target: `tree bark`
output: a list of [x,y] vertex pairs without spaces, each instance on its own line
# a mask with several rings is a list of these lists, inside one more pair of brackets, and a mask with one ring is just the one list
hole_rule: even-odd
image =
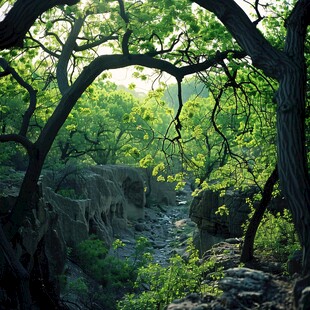
[[277,79],[279,83],[279,88],[276,95],[276,99],[278,107],[277,114],[277,137],[278,169],[280,184],[284,195],[287,200],[303,250],[303,274],[310,273],[310,237],[309,233],[310,225],[310,184],[307,166],[304,125],[305,121],[305,97],[306,75],[304,55],[304,47],[307,28],[310,21],[310,0],[298,0],[286,23],[287,33],[284,52],[274,48],[263,36],[239,6],[232,0],[195,0],[195,2],[215,14],[222,22],[238,43],[251,58],[254,66],[264,71],[267,76]]
[[79,0],[17,0],[6,16],[4,20],[0,22],[0,49],[3,49],[15,47],[22,47],[24,38],[26,34],[39,16],[46,11],[58,5],[71,5],[75,4],[79,2]]
[[306,88],[307,74],[304,53],[304,47],[306,34],[310,16],[310,0],[299,0],[288,19],[286,24],[287,28],[287,37],[284,52],[294,61],[285,62],[285,71],[283,75],[279,80],[279,87],[276,98],[278,104],[277,121],[278,168],[281,188],[288,201],[295,225],[303,250],[303,275],[310,274],[310,182],[307,165],[307,155],[305,139],[305,122]]
[[13,277],[12,281],[16,282],[17,288],[17,293],[19,300],[20,309],[25,310],[31,310],[31,296],[29,286],[29,274],[23,266],[19,261],[14,250],[11,245],[8,241],[5,235],[1,225],[0,226],[0,247],[4,254],[5,258],[11,269]]
[[276,167],[271,174],[268,179],[263,189],[262,198],[253,215],[251,219],[245,235],[241,255],[240,261],[244,263],[249,261],[253,259],[254,255],[254,242],[256,233],[260,223],[267,208],[271,200],[274,186],[278,180],[278,172]]

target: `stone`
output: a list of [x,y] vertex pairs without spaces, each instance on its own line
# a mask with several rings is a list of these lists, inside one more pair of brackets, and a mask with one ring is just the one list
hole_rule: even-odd
[[310,286],[309,286],[302,290],[302,292],[301,297],[298,304],[298,310],[310,310]]
[[290,258],[288,259],[287,264],[288,273],[291,275],[297,274],[301,274],[302,268],[302,251],[300,250],[296,250]]
[[[190,207],[190,217],[192,221],[196,223],[199,232],[196,236],[196,245],[202,254],[216,243],[226,239],[237,238],[241,238],[243,235],[243,225],[248,218],[250,211],[250,209],[245,199],[252,197],[255,192],[255,189],[251,189],[246,192],[242,192],[235,190],[227,190],[224,195],[220,195],[220,193],[209,190],[205,190],[192,200]],[[278,209],[283,210],[286,203],[282,198],[274,198],[271,202],[272,209],[275,213]],[[229,211],[230,212],[221,215],[216,211],[224,204]]]

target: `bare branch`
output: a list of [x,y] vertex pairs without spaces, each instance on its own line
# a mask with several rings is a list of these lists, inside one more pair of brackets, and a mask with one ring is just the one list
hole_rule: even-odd
[[113,40],[117,40],[118,38],[118,36],[116,35],[104,36],[100,35],[98,40],[94,41],[95,42],[88,43],[81,45],[75,47],[74,50],[77,51],[82,51],[96,47],[108,41]]

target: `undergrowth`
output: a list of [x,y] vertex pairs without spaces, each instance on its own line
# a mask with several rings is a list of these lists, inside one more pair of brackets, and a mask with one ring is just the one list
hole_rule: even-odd
[[[142,309],[147,310],[151,310],[155,309],[162,310],[173,300],[184,297],[190,293],[195,292],[201,294],[209,293],[215,295],[220,293],[215,280],[219,280],[223,275],[223,271],[221,267],[216,266],[216,259],[214,257],[206,261],[199,260],[198,250],[194,248],[191,240],[187,248],[187,260],[179,255],[175,255],[171,257],[168,266],[162,266],[152,261],[148,265],[140,267],[138,271],[138,276],[135,282],[135,287],[136,291],[134,293],[126,294],[122,300],[118,304],[118,310],[137,310]],[[205,280],[207,276],[213,280],[208,283]]]

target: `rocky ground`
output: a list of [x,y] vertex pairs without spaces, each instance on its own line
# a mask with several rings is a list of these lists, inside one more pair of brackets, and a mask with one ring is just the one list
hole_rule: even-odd
[[[193,294],[184,299],[175,301],[167,307],[167,310],[191,310],[214,309],[218,310],[231,309],[262,309],[287,310],[294,309],[292,292],[294,279],[291,277],[283,275],[283,266],[277,262],[273,261],[268,261],[258,258],[246,265],[240,265],[240,247],[239,240],[235,239],[228,239],[216,245],[206,253],[205,258],[216,255],[219,264],[224,267],[224,278],[219,281],[218,286],[224,292],[218,299],[211,296],[201,296]],[[192,236],[196,225],[188,217],[188,204],[187,200],[179,200],[178,206],[172,207],[154,206],[150,208],[146,209],[146,215],[145,220],[134,223],[135,237],[142,235],[149,238],[152,243],[154,250],[154,256],[156,261],[164,265],[172,255],[176,253],[183,254],[187,243],[188,238]]]
[[[212,255],[215,255],[219,264],[224,267],[224,278],[220,280],[217,284],[224,294],[217,298],[210,296],[201,296],[194,293],[181,300],[177,300],[167,306],[167,310],[197,310],[208,309],[213,310],[236,309],[262,309],[287,310],[294,309],[292,295],[293,283],[293,279],[287,276],[283,276],[283,271],[281,265],[276,262],[271,261],[267,262],[258,258],[246,266],[240,266],[239,260],[240,256],[240,245],[237,239],[228,239],[214,246],[211,250],[206,253],[205,258]],[[188,238],[192,237],[196,225],[188,218],[189,210],[189,197],[179,197],[178,206],[163,206],[155,205],[145,209],[145,219],[138,220],[130,223],[130,229],[127,235],[120,237],[126,246],[119,249],[117,253],[118,256],[129,257],[133,254],[136,239],[141,236],[148,238],[151,242],[154,260],[162,265],[166,265],[172,255],[178,253],[181,255],[185,252]]]

